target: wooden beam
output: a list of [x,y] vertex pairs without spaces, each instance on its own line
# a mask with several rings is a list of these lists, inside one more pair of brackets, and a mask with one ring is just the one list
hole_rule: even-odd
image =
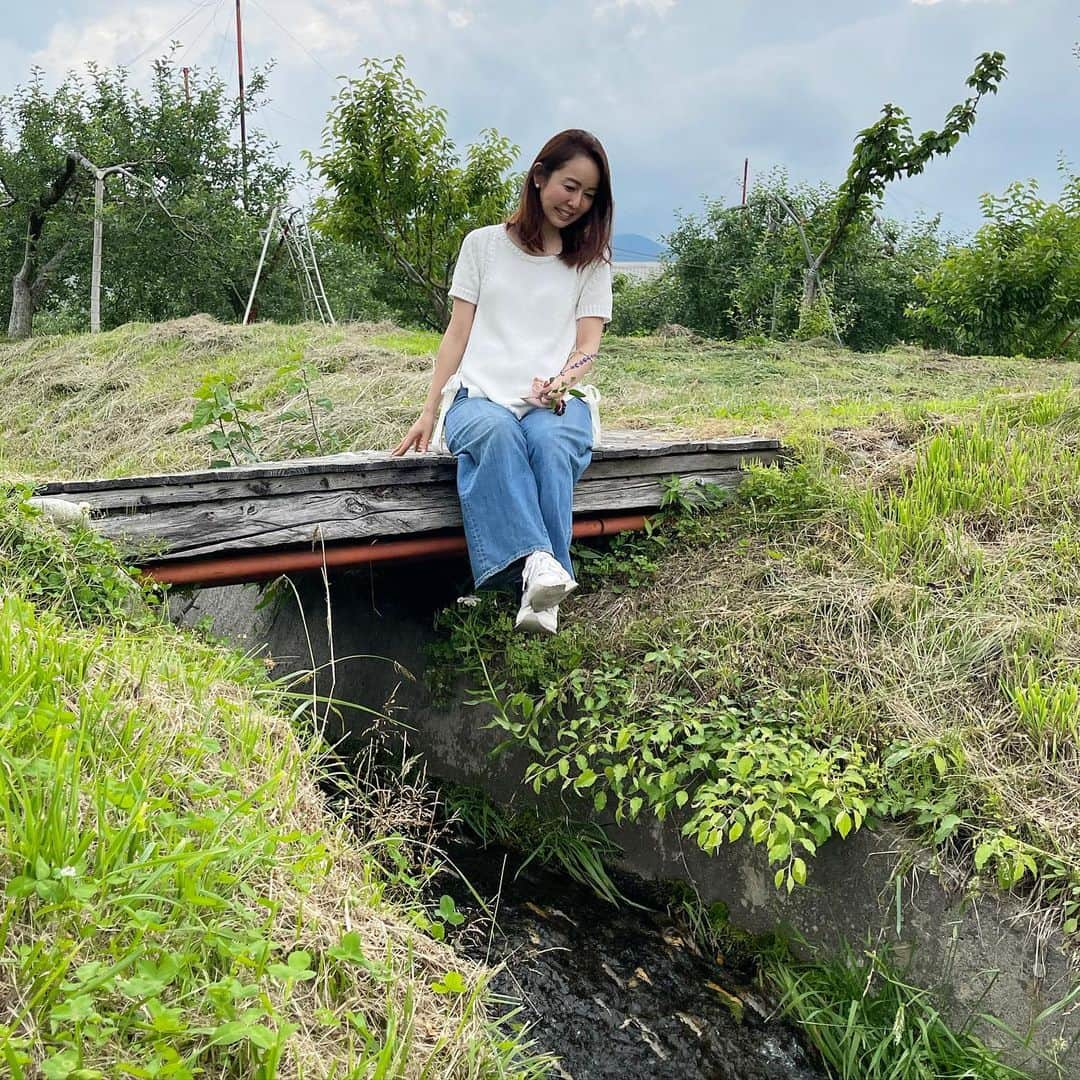
[[[392,487],[305,494],[303,498],[280,496],[160,507],[149,513],[110,516],[93,522],[96,529],[107,537],[135,547],[137,559],[192,557],[262,548],[379,537],[396,537],[462,527],[458,497],[452,486],[398,485]],[[614,513],[634,509],[656,509],[664,492],[658,477],[648,476],[582,480],[575,491],[574,510],[576,514]],[[733,490],[742,476],[736,469],[692,474],[679,479],[688,490],[707,483]]]
[[[462,527],[455,481],[456,465],[450,455],[414,455],[395,459],[385,452],[367,451],[313,459],[154,476],[50,483],[41,492],[89,505],[94,527],[107,537],[129,546],[139,561],[188,558],[325,543],[399,538]],[[604,515],[656,509],[661,503],[665,478],[673,476],[690,492],[707,483],[733,490],[749,462],[769,463],[779,454],[776,439],[744,438],[676,443],[659,440],[642,444],[632,432],[616,436],[598,451],[575,491],[574,512],[579,515]]]

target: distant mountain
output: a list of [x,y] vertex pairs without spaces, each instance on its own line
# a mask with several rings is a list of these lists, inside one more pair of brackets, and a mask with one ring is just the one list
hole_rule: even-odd
[[658,261],[667,250],[664,246],[640,234],[628,233],[620,233],[613,236],[613,253],[615,262],[639,262]]

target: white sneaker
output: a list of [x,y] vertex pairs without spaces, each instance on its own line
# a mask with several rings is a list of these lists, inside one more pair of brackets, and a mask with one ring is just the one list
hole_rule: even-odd
[[515,621],[515,628],[525,633],[554,635],[557,631],[557,607],[553,607],[540,611],[536,611],[523,601]]
[[522,604],[530,607],[536,612],[541,612],[556,606],[578,587],[576,582],[553,556],[546,552],[538,551],[530,554],[526,560],[522,576],[523,586]]

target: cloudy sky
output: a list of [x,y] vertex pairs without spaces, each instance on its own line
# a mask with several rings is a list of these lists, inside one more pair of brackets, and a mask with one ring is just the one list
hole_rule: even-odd
[[[302,148],[316,148],[338,76],[357,74],[363,57],[405,54],[409,74],[434,103],[448,109],[451,134],[462,147],[492,126],[523,147],[522,168],[550,133],[572,125],[590,128],[606,143],[615,176],[618,230],[659,237],[674,224],[676,211],[695,212],[704,196],[737,203],[744,156],[750,158],[751,176],[781,165],[797,180],[840,182],[849,161],[853,137],[891,100],[909,112],[915,133],[940,125],[948,108],[966,96],[964,81],[980,51],[1004,51],[1010,75],[997,96],[983,102],[975,129],[947,159],[933,161],[923,176],[891,185],[886,209],[899,218],[940,211],[944,228],[959,232],[978,227],[980,193],[1000,190],[1011,180],[1035,176],[1048,196],[1058,194],[1057,162],[1061,154],[1080,167],[1080,61],[1073,53],[1080,36],[1080,3],[1071,0],[616,0],[243,0],[246,64],[277,62],[270,85],[272,103],[257,119],[294,162]],[[0,52],[0,93],[7,92],[38,64],[51,79],[86,60],[127,65],[138,82],[172,39],[181,42],[182,63],[215,68],[235,80],[234,0],[44,0],[31,4],[6,0]]]

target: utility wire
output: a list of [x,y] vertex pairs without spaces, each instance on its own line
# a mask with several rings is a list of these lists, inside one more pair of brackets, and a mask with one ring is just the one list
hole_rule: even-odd
[[199,32],[189,43],[185,48],[176,62],[178,66],[182,65],[184,60],[198,42],[215,22],[221,5],[221,0],[211,0],[213,7],[210,17]]
[[254,0],[248,0],[252,5],[257,8],[265,15],[318,67],[332,80],[336,80],[337,76],[333,75],[279,20],[264,6]]
[[128,62],[119,65],[126,68],[130,67],[171,39],[172,35],[194,18],[202,10],[211,5],[219,3],[219,0],[202,0],[201,3],[196,4],[194,8],[178,20],[160,37],[147,46]]

